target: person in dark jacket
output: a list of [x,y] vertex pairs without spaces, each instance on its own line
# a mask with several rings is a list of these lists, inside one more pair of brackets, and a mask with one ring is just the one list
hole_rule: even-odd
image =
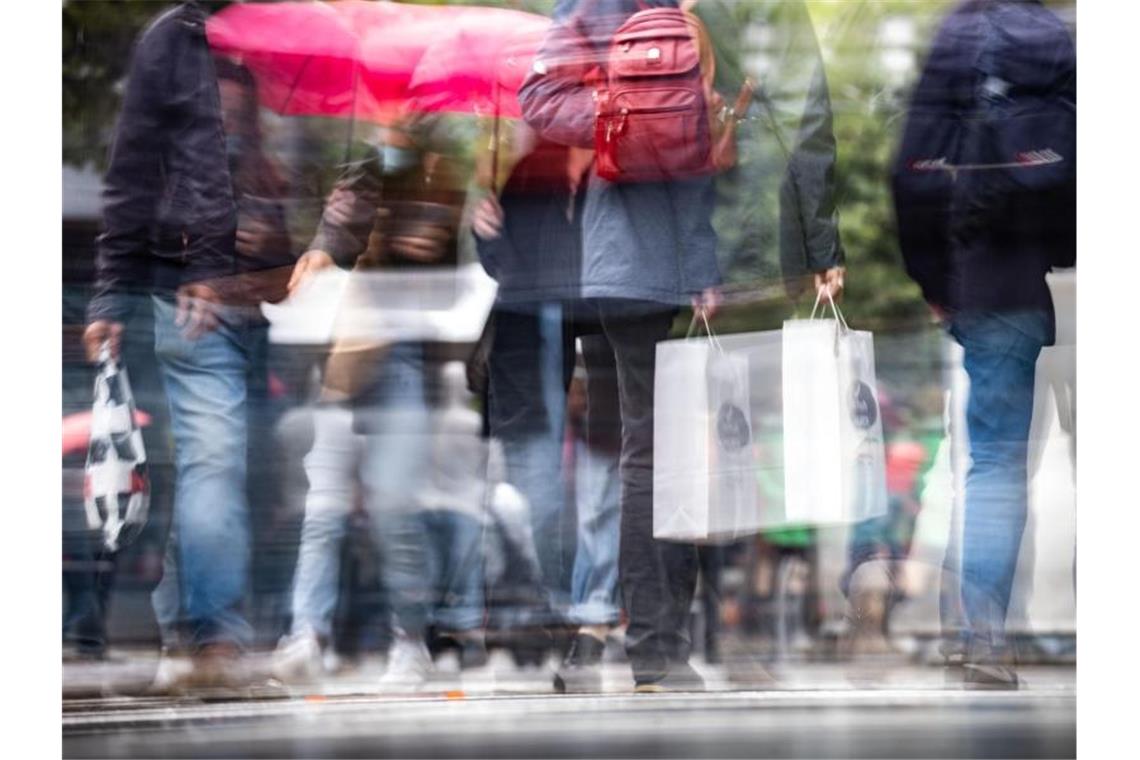
[[[964,367],[971,381],[966,414],[971,463],[967,474],[961,556],[949,549],[945,571],[959,576],[963,630],[948,632],[964,659],[968,684],[1017,688],[1017,674],[1003,664],[1008,654],[1003,630],[1027,512],[1027,451],[1034,396],[1035,365],[1042,347],[1054,342],[1054,312],[1045,276],[1051,267],[1075,264],[1075,177],[1076,58],[1072,39],[1062,22],[1037,0],[971,0],[959,4],[943,21],[912,99],[892,179],[902,250],[908,272],[964,351]],[[944,628],[951,623],[944,606]]]
[[[554,681],[556,691],[600,691],[600,663],[607,632],[619,622],[616,575],[618,547],[617,451],[620,445],[617,384],[612,348],[593,320],[580,318],[582,201],[593,152],[542,140],[523,123],[516,125],[512,149],[520,156],[498,198],[488,194],[476,205],[472,225],[481,262],[500,287],[493,315],[494,338],[489,356],[488,431],[503,447],[507,480],[526,497],[542,585],[538,609],[514,610],[512,623],[570,627],[573,637]],[[577,342],[581,342],[589,399],[583,422],[584,443],[574,472],[563,466],[565,432],[570,425],[568,399]],[[577,531],[568,526],[566,488],[571,481],[576,485]]]
[[[205,37],[206,12],[199,3],[186,2],[159,17],[141,35],[135,47],[105,181],[104,232],[98,241],[95,294],[89,306],[85,345],[92,359],[105,341],[117,355],[125,319],[140,300],[149,300],[154,312],[156,353],[170,407],[175,447],[176,488],[170,561],[176,565],[178,600],[158,614],[176,609],[181,642],[192,656],[189,667],[162,668],[155,685],[169,689],[241,687],[248,678],[237,656],[250,641],[252,631],[242,612],[249,565],[249,510],[246,487],[250,375],[262,363],[268,331],[256,305],[263,294],[242,276],[259,269],[287,266],[291,258],[278,207],[266,201],[257,221],[239,234],[242,164],[252,160],[249,151],[227,151],[227,130],[216,65]],[[230,126],[230,142],[240,135]]]

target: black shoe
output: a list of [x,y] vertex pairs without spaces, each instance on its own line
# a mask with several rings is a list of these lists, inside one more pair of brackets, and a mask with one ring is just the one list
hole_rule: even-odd
[[589,634],[579,633],[573,640],[569,650],[554,677],[554,688],[557,693],[596,693],[602,690],[601,668],[602,658],[605,648],[605,642]]
[[488,661],[488,653],[482,637],[465,637],[461,640],[460,649],[460,666],[462,670],[466,670],[485,666]]
[[684,663],[670,663],[668,671],[664,677],[653,681],[637,681],[635,687],[635,693],[695,692],[706,692],[706,685],[703,678],[686,662]]
[[986,663],[966,663],[962,665],[963,675],[963,683],[967,689],[1019,690],[1020,682],[1016,673],[1012,668],[1002,665]]

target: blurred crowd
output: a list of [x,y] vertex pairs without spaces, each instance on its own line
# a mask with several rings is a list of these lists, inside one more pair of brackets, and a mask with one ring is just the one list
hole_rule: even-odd
[[[841,300],[849,278],[842,225],[831,95],[813,19],[799,0],[558,0],[549,19],[516,11],[345,0],[328,3],[180,3],[156,16],[134,43],[109,155],[82,342],[89,362],[116,361],[129,372],[147,457],[148,520],[115,546],[82,508],[88,437],[64,447],[64,639],[77,657],[101,659],[115,643],[111,621],[128,577],[149,594],[162,654],[153,690],[176,693],[247,688],[259,675],[247,664],[249,652],[271,652],[270,676],[286,684],[321,680],[361,653],[386,652],[382,692],[427,689],[448,650],[465,670],[486,666],[489,650],[507,649],[520,665],[554,661],[554,691],[599,692],[606,654],[628,662],[636,691],[703,690],[705,681],[689,660],[722,661],[728,634],[755,637],[766,659],[825,646],[817,525],[791,524],[726,543],[691,544],[654,538],[654,407],[656,347],[692,323],[767,326],[754,308]],[[1005,623],[1027,515],[1038,356],[1058,339],[1047,272],[1075,266],[1075,52],[1069,31],[1048,7],[1032,0],[966,0],[947,7],[914,85],[889,174],[903,267],[960,351],[970,387],[964,405],[964,493],[942,569],[941,657],[973,685],[1017,687]],[[900,569],[911,556],[927,478],[944,440],[947,383],[937,356],[923,373],[881,371],[878,404],[885,442],[888,513],[851,526],[839,590],[846,602],[836,646],[848,654],[889,652],[890,612],[909,594]],[[91,369],[65,387],[65,412],[90,409]],[[780,498],[783,484],[757,471],[760,497]],[[347,58],[335,29],[360,31]],[[939,332],[911,354],[940,350]]]

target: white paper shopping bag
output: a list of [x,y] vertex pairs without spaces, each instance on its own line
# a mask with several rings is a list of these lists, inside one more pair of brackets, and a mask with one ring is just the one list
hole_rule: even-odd
[[698,542],[727,541],[760,530],[750,417],[749,370],[747,358],[725,351],[713,335],[661,342],[657,346],[655,379],[654,460],[654,538]]
[[783,331],[783,408],[785,513],[789,522],[813,524],[852,523],[887,513],[884,448],[875,377],[873,338],[870,332],[851,330],[832,301],[833,319],[814,319],[819,299],[810,319],[785,321]]

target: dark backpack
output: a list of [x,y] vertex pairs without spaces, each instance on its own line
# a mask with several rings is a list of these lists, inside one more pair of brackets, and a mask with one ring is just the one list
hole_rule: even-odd
[[[1037,3],[978,0],[965,6],[940,33],[911,104],[892,174],[892,183],[899,220],[900,243],[905,250],[932,252],[948,249],[952,235],[1007,223],[1012,209],[1033,209],[1039,218],[1073,213],[1076,181],[1075,52],[1066,28],[1051,11]],[[1071,265],[1061,253],[1053,265]]]
[[[1035,3],[979,2],[975,9],[984,30],[979,50],[969,72],[973,80],[960,85],[942,79],[931,82],[930,89],[940,88],[946,96],[939,102],[921,102],[913,108],[900,150],[896,173],[945,172],[953,182],[968,174],[978,174],[994,192],[1048,192],[1076,180],[1075,52],[1066,30],[1051,11]],[[942,50],[944,56],[954,55],[952,51]]]

